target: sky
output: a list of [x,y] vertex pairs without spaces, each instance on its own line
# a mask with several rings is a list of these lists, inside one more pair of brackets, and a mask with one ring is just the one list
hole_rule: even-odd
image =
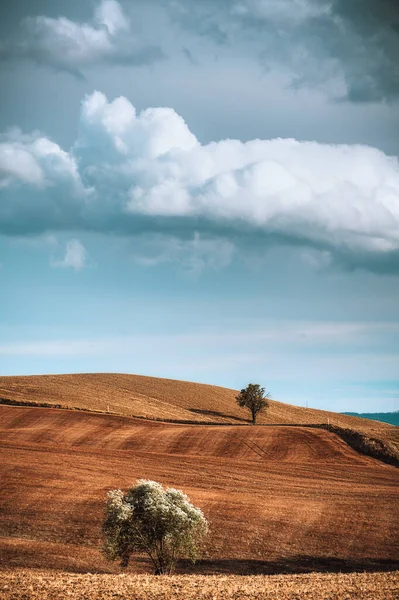
[[297,405],[341,411],[377,412],[399,410],[399,7],[394,0],[38,0],[14,0],[0,7],[0,375],[88,372],[122,372],[196,381],[240,389],[250,382],[262,384],[275,399]]

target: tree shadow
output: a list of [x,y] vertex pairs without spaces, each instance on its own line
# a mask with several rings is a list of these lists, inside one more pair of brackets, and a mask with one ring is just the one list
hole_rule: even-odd
[[188,561],[180,560],[176,573],[187,573],[207,575],[222,574],[250,575],[269,574],[297,574],[315,572],[367,572],[390,571],[399,569],[399,560],[379,559],[368,558],[347,560],[333,557],[318,557],[302,555],[289,558],[271,561],[236,559],[204,559],[199,561],[194,565]]
[[[261,575],[284,574],[301,574],[313,572],[341,572],[345,573],[356,572],[375,572],[399,570],[399,560],[379,559],[366,557],[362,559],[345,559],[333,557],[321,557],[306,555],[299,555],[290,557],[271,560],[258,560],[231,558],[215,559],[200,559],[194,566],[189,560],[179,560],[175,573],[181,574],[214,575],[218,574],[231,575]],[[76,547],[68,548],[68,544],[62,545],[58,549],[55,544],[30,545],[28,540],[27,544],[1,547],[2,561],[2,567],[15,568],[29,568],[62,571],[73,573],[94,573],[98,574],[139,573],[151,574],[153,570],[149,558],[142,555],[132,555],[128,569],[120,567],[119,562],[111,563],[106,561],[97,547],[82,547],[81,552],[76,552]]]
[[190,408],[189,411],[198,414],[200,414],[208,416],[213,416],[231,419],[237,421],[241,423],[246,423],[251,422],[247,420],[247,419],[228,414],[225,414],[218,411],[208,410],[198,409],[194,408]]

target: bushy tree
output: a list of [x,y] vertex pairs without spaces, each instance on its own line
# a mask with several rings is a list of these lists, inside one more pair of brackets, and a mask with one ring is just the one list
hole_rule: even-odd
[[103,526],[104,552],[109,560],[120,558],[122,566],[126,567],[132,554],[136,552],[146,552],[151,559],[155,574],[169,574],[173,572],[177,559],[181,557],[189,558],[193,563],[199,557],[203,539],[208,531],[208,523],[201,510],[192,505],[189,498],[182,491],[172,488],[165,489],[157,482],[146,480],[137,480],[135,485],[125,493],[118,489],[110,491],[107,496],[105,515]]
[[270,394],[265,392],[265,388],[263,388],[258,384],[249,384],[246,388],[242,389],[236,399],[239,406],[246,408],[251,412],[252,420],[252,424],[256,424],[256,418],[258,413],[264,411],[268,406],[268,399],[270,398]]

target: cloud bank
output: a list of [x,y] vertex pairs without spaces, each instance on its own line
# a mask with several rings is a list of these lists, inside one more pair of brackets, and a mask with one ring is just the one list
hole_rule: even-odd
[[117,0],[102,0],[95,10],[91,23],[74,22],[65,17],[52,18],[44,16],[26,18],[21,24],[21,31],[15,38],[0,46],[0,58],[24,58],[81,76],[82,69],[92,66],[109,63],[114,64],[144,65],[152,63],[165,57],[158,45],[147,45],[132,33],[130,20]]
[[[229,139],[202,145],[181,118],[172,108],[149,108],[138,113],[128,99],[121,97],[111,102],[100,92],[94,92],[82,101],[78,136],[72,148],[67,152],[41,134],[35,133],[28,136],[14,130],[3,134],[0,140],[0,232],[4,234],[30,235],[51,231],[93,231],[126,235],[148,232],[171,235],[176,239],[192,239],[199,245],[204,236],[212,254],[211,238],[238,245],[244,240],[257,239],[259,244],[288,244],[318,251],[327,263],[326,257],[352,268],[360,266],[374,271],[399,272],[399,160],[367,146],[331,145],[287,139],[241,141]],[[225,245],[223,252],[231,254],[230,246]],[[196,230],[202,235],[194,238]]]

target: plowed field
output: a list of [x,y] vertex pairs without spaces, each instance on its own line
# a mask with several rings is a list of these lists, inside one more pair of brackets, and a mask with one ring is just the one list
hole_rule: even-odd
[[[205,573],[263,573],[320,570],[383,569],[399,566],[398,470],[355,452],[334,434],[323,430],[280,426],[260,427],[188,425],[166,424],[117,416],[42,408],[0,406],[1,493],[0,510],[1,559],[2,565],[98,572],[118,571],[118,567],[106,563],[98,550],[104,498],[107,490],[116,487],[126,488],[138,478],[148,478],[185,490],[210,520],[212,530],[206,556],[194,571]],[[139,556],[130,569],[138,572],[150,569],[147,561]],[[183,564],[180,569],[192,569]]]
[[[248,422],[249,414],[237,405],[235,399],[237,391],[222,387],[189,382],[125,374],[95,374],[84,374],[0,377],[0,397],[19,402],[30,402],[56,404],[67,407],[113,413],[125,416],[132,416],[165,420],[243,424]],[[331,412],[294,406],[272,400],[267,412],[259,416],[259,423],[272,424],[293,424],[330,423],[343,427],[354,428],[385,440],[399,444],[399,428],[388,424]]]

